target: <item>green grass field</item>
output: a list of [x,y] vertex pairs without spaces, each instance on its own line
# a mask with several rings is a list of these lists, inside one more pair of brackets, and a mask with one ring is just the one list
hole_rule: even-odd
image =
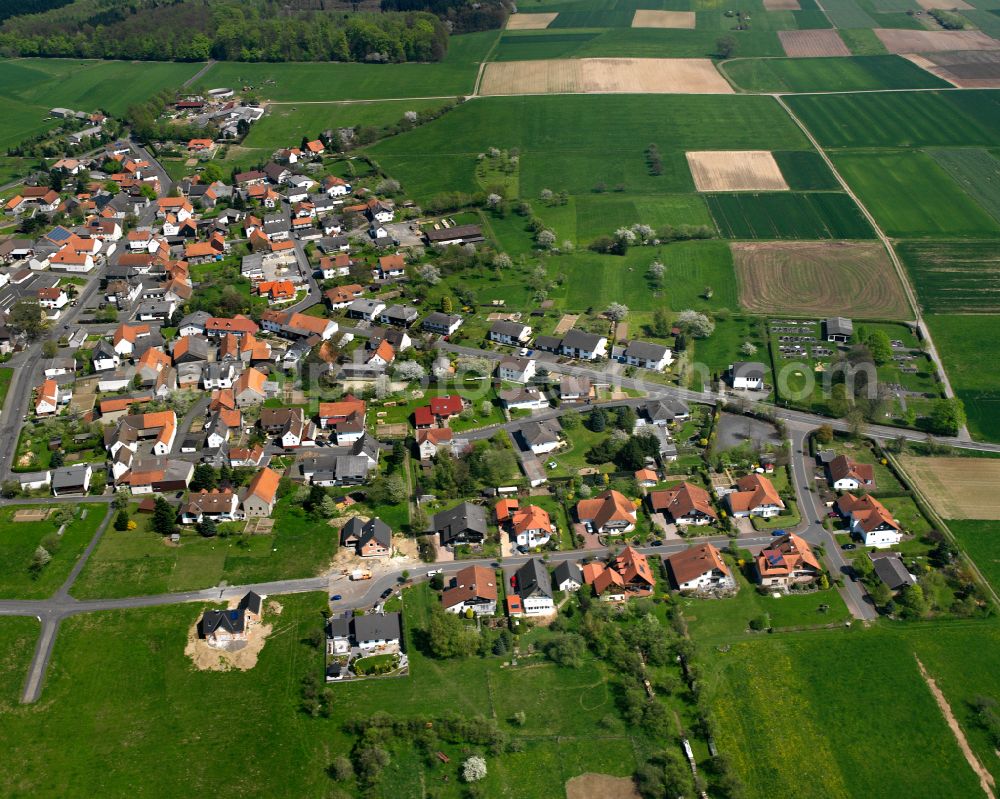
[[[60,587],[104,518],[106,509],[104,505],[63,505],[77,515],[67,526],[62,536],[58,536],[59,525],[53,517],[42,521],[16,522],[12,520],[17,508],[9,507],[0,511],[0,597],[23,599],[48,597]],[[36,548],[50,540],[47,548],[52,558],[36,577],[29,570]],[[86,518],[80,518],[80,507],[86,509]]]
[[993,218],[1000,218],[1000,161],[985,149],[977,148],[934,150],[930,153],[936,163],[946,171],[956,183],[960,186],[984,208]]
[[789,187],[795,191],[840,190],[840,185],[831,171],[819,153],[811,150],[800,151],[776,151],[773,155]]
[[15,706],[20,696],[21,690],[39,633],[39,624],[36,619],[23,617],[5,617],[0,622],[0,678],[0,706],[5,709]]
[[906,241],[897,244],[897,250],[910,274],[923,309],[932,313],[1000,313],[1000,259],[995,242],[922,242]]
[[327,101],[353,99],[381,99],[415,97],[449,97],[470,94],[473,90],[479,64],[485,57],[497,36],[496,30],[451,37],[448,56],[442,62],[422,64],[294,63],[267,63],[217,62],[198,82],[198,87],[209,88],[218,86],[251,87],[266,99],[281,102]]
[[990,362],[996,339],[996,332],[1000,327],[1000,315],[955,315],[933,314],[928,320],[934,340],[956,394],[964,401],[970,430],[975,438],[990,441],[1000,441],[1000,379],[989,369],[984,369],[982,364]]
[[715,194],[706,197],[711,211],[722,236],[736,239],[855,239],[872,238],[875,234],[849,195],[838,193],[775,193]]
[[0,95],[48,110],[56,105],[84,111],[104,109],[113,114],[121,114],[132,104],[143,101],[162,88],[179,88],[183,82],[198,72],[203,64],[164,62],[94,61],[74,59],[18,59],[0,61]]
[[[747,797],[799,796],[803,785],[802,763],[809,763],[809,796],[846,797],[889,794],[916,797],[975,796],[979,787],[921,676],[912,653],[893,638],[876,630],[867,632],[808,634],[768,637],[733,645],[729,652],[713,655],[717,662],[710,687],[720,750],[726,753],[747,783]],[[871,757],[872,746],[882,754]]]
[[834,155],[834,161],[838,170],[856,192],[888,235],[903,237],[992,237],[1000,235],[1000,224],[988,214],[927,154],[919,151],[882,151]]
[[823,147],[833,147],[996,146],[1000,130],[1000,93],[985,91],[964,91],[960,92],[907,92],[801,96],[790,97],[787,101],[792,110],[806,125]]
[[[700,27],[694,30],[684,29],[616,28],[573,30],[560,30],[557,23],[549,28],[539,31],[513,31],[504,33],[490,60],[513,61],[558,58],[612,57],[652,58],[663,57],[709,58],[715,56],[720,30]],[[736,42],[735,55],[747,57],[777,57],[785,55],[774,30],[762,30],[726,31]]]
[[273,534],[206,539],[187,527],[178,546],[168,546],[159,535],[148,529],[150,516],[136,513],[132,516],[139,526],[135,531],[108,530],[79,577],[71,592],[78,598],[114,597],[173,592],[215,586],[223,579],[234,584],[313,576],[327,566],[337,547],[337,530],[324,522],[311,519],[299,508],[286,499],[277,506],[274,516],[276,522]]
[[899,56],[892,55],[844,58],[800,58],[747,60],[737,60],[725,64],[723,69],[738,86],[746,91],[803,93],[808,92],[932,88],[944,87],[948,84]]
[[[518,668],[502,669],[500,657],[445,661],[426,658],[417,642],[435,597],[424,587],[406,593],[404,609],[411,677],[334,685],[331,717],[314,718],[300,711],[301,677],[322,667],[321,652],[305,644],[306,637],[323,624],[324,595],[318,594],[273,597],[284,607],[281,615],[264,615],[273,628],[253,671],[225,673],[195,670],[183,652],[188,631],[202,610],[194,604],[73,617],[62,624],[41,703],[6,707],[0,725],[9,758],[19,766],[0,775],[0,794],[41,796],[74,795],[126,796],[155,769],[157,797],[255,794],[278,797],[359,795],[353,787],[339,795],[324,770],[338,755],[348,755],[354,739],[345,729],[346,721],[384,711],[401,718],[438,717],[446,713],[492,718],[526,745],[521,753],[487,756],[489,772],[483,786],[485,797],[544,799],[563,795],[565,780],[589,770],[626,777],[636,769],[637,760],[652,744],[639,729],[628,729],[618,715],[610,669],[588,654],[581,669],[564,669],[535,658]],[[371,797],[425,797],[421,784],[435,787],[441,799],[460,799],[465,791],[456,773],[466,754],[461,746],[442,742],[439,748],[451,756],[451,765],[424,759],[409,738],[386,742],[391,759]],[[254,757],[206,757],[206,746],[215,746],[223,729],[227,744]],[[11,663],[12,682],[17,685],[24,663]],[[510,719],[517,710],[525,711],[525,726],[517,727]],[[220,693],[240,697],[240,701],[207,701]],[[102,767],[113,758],[115,769]]]
[[[652,195],[692,192],[693,186],[684,156],[685,149],[809,149],[806,140],[773,99],[767,97],[566,95],[558,96],[477,99],[412,132],[379,142],[368,150],[383,168],[399,180],[408,194],[418,199],[445,191],[479,191],[474,175],[477,154],[491,147],[519,148],[521,196],[533,201],[543,188],[575,194],[590,194],[599,182],[611,189],[622,183],[625,194]],[[664,160],[664,175],[650,176],[644,152],[650,143],[657,143]],[[588,125],[566,124],[570,120],[588,118]]]

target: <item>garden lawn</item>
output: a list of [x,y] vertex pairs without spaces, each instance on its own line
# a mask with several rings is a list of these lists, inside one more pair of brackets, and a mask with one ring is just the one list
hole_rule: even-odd
[[[16,511],[24,508],[8,507],[0,510],[0,597],[10,599],[33,599],[49,597],[61,586],[105,516],[106,506],[94,504],[72,505],[59,505],[77,514],[60,537],[56,536],[60,525],[51,517],[43,521],[16,522],[12,520]],[[41,571],[37,579],[28,571],[36,550],[43,540],[51,536],[56,543],[49,551],[53,558]],[[81,518],[81,510],[86,510],[86,518]]]
[[996,591],[1000,591],[1000,521],[960,520],[948,520],[947,525],[961,546],[983,574],[984,578],[991,584]]
[[173,592],[212,587],[225,579],[230,585],[314,576],[327,567],[337,548],[337,530],[322,520],[313,520],[287,497],[279,502],[273,515],[275,526],[272,534],[202,538],[190,526],[182,528],[181,543],[176,547],[163,542],[162,537],[149,529],[150,515],[132,513],[138,529],[124,532],[109,529],[88,562],[73,588],[73,595],[79,598],[117,597]]
[[[698,645],[713,646],[744,640],[749,636],[759,638],[761,634],[749,632],[749,622],[766,614],[774,628],[821,626],[845,621],[850,618],[850,613],[836,589],[806,593],[793,593],[775,598],[771,594],[761,596],[739,569],[731,557],[725,556],[727,563],[738,579],[739,590],[736,596],[722,599],[678,598],[692,638]],[[818,610],[823,605],[829,606],[826,611]]]
[[839,171],[856,192],[888,235],[903,237],[1000,237],[1000,224],[978,204],[927,154],[916,150],[834,155],[834,161]]
[[[907,646],[878,629],[867,631],[835,632],[766,637],[734,644],[729,652],[712,654],[714,675],[707,680],[718,734],[715,742],[747,784],[747,797],[794,796],[802,789],[801,763],[809,763],[810,796],[839,797],[887,795],[914,797],[977,796],[979,783],[964,759]],[[948,652],[952,664],[962,661],[955,651]],[[874,748],[881,753],[876,759],[870,756]]]

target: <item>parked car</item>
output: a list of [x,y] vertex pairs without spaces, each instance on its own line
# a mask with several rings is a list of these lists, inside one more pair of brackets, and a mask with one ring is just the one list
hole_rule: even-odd
[[342,599],[342,595],[338,594],[335,594],[331,596],[331,601],[339,601]]
[[394,589],[390,588],[382,592],[381,597],[383,600],[387,598],[392,595]]
[[856,544],[852,543],[847,543],[843,545],[842,544],[842,549],[845,550],[852,550],[856,549]]

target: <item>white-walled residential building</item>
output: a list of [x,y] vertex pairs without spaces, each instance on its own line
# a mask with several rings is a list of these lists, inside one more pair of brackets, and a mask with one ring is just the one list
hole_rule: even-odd
[[730,592],[736,589],[737,584],[729,568],[725,563],[718,549],[708,542],[688,548],[665,559],[674,586],[682,592],[705,593]]
[[837,510],[848,522],[851,532],[860,538],[865,547],[888,548],[897,544],[902,540],[903,534],[902,528],[881,502],[870,495],[857,497],[849,493],[841,497],[836,504]]
[[585,360],[594,360],[600,357],[606,357],[607,351],[607,338],[602,336],[571,328],[563,337],[560,346],[560,353],[568,357]]
[[519,346],[529,340],[532,332],[531,327],[518,322],[503,320],[499,320],[492,323],[488,333],[489,340],[497,343],[515,346]]
[[528,383],[536,376],[536,363],[533,359],[518,357],[508,357],[503,359],[498,363],[497,370],[497,375],[501,381],[521,383]]

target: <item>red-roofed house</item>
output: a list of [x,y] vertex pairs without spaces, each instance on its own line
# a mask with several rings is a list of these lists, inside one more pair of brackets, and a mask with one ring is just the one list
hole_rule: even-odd
[[463,401],[460,395],[444,395],[446,396],[433,397],[428,405],[416,408],[414,412],[414,424],[417,429],[431,427],[436,425],[443,427],[447,426],[451,418],[461,413],[464,407]]

